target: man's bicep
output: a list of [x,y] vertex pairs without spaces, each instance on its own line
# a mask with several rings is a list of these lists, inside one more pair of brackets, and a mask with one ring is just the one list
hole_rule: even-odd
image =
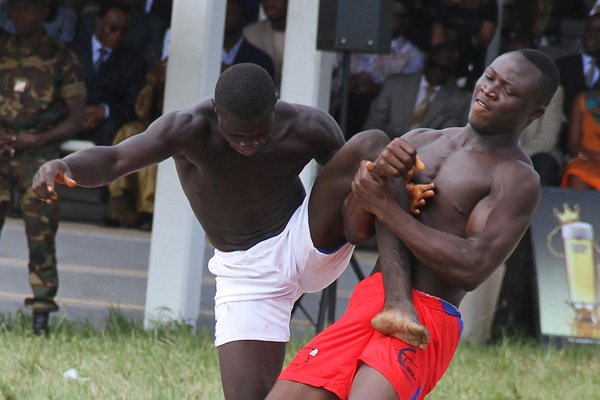
[[[516,185],[514,190],[505,187],[499,188],[493,188],[489,195],[480,201],[472,212],[467,225],[466,234],[466,239],[474,241],[483,256],[483,268],[490,268],[490,273],[508,258],[526,231],[539,200],[539,184],[532,178],[529,184]],[[530,181],[528,178],[523,181]]]

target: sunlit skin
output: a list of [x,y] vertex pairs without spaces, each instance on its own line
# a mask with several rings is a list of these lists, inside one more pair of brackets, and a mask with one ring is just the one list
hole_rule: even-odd
[[468,119],[470,125],[476,132],[482,135],[504,135],[508,132],[520,131],[532,121],[540,117],[545,111],[543,107],[536,106],[539,100],[535,93],[537,82],[542,73],[530,64],[522,65],[518,59],[518,54],[500,56],[495,62],[486,69],[484,73],[476,83]]
[[[497,59],[476,84],[467,127],[440,130],[418,129],[393,140],[373,163],[375,168],[364,160],[352,184],[352,201],[347,203],[373,213],[386,228],[377,231],[379,255],[374,271],[381,271],[384,277],[385,307],[371,322],[377,330],[387,331],[416,347],[427,347],[429,340],[428,329],[421,325],[412,305],[410,287],[443,299],[458,307],[467,292],[474,290],[494,272],[509,256],[526,230],[540,197],[539,179],[529,159],[519,145],[518,140],[521,129],[545,112],[539,93],[545,90],[538,78],[540,73],[522,54],[510,53]],[[428,200],[418,217],[413,217],[398,204],[394,182],[386,178],[404,167],[400,160],[416,152],[426,166],[424,170],[415,169],[412,181],[418,184],[435,183],[435,197]],[[384,376],[363,363],[357,370],[349,399],[377,398],[382,399],[397,399],[396,392]],[[326,390],[288,381],[278,381],[267,400],[330,399],[337,398]],[[413,267],[407,272],[406,255],[402,245],[414,255]]]

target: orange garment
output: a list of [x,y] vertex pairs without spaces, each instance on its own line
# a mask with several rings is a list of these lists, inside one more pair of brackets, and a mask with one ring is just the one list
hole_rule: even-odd
[[[600,190],[600,165],[595,163],[587,157],[576,157],[569,161],[565,168],[561,183],[561,187],[568,187],[568,180],[570,176],[575,176],[581,179],[596,190]],[[587,106],[587,97],[586,93],[581,93],[576,97],[575,101],[580,103],[582,114],[581,129],[582,133],[580,141],[583,149],[591,151],[600,152],[600,126]]]

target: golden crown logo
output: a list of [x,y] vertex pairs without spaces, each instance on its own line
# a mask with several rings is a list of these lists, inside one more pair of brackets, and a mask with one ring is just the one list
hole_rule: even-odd
[[556,208],[553,209],[553,214],[558,220],[561,226],[580,221],[579,215],[580,213],[580,208],[578,204],[574,205],[572,210],[567,203],[563,203],[563,211],[562,213]]

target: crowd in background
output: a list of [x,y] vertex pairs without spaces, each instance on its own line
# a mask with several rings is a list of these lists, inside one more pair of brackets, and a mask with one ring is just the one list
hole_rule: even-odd
[[[393,138],[419,127],[439,129],[466,124],[474,82],[484,73],[490,44],[496,35],[500,36],[500,52],[541,47],[552,24],[552,18],[562,12],[578,13],[585,21],[579,47],[556,60],[562,83],[543,116],[522,133],[521,145],[530,157],[543,185],[600,190],[600,70],[597,64],[600,48],[600,5],[577,1],[560,2],[545,0],[527,2],[503,1],[501,11],[496,0],[393,0],[392,46],[387,54],[352,53],[349,65],[349,85],[346,114],[341,112],[342,62],[332,72],[333,80],[330,112],[345,129],[346,139],[365,129],[381,129]],[[74,123],[54,134],[51,147],[47,142],[30,146],[56,151],[56,144],[69,138],[86,140],[96,145],[115,144],[143,131],[161,114],[169,46],[172,0],[0,0],[0,37],[10,38],[23,29],[20,11],[13,7],[18,3],[41,3],[49,9],[43,25],[48,35],[72,51],[79,67],[70,72],[71,83],[61,82],[66,112],[51,114],[58,127],[81,117],[81,124]],[[276,87],[280,86],[286,33],[287,0],[228,0],[220,71],[234,64],[251,62],[260,65],[272,76]],[[102,200],[107,206],[101,224],[151,230],[156,174],[154,167],[119,179],[105,188]],[[3,105],[0,109],[3,133],[13,114]],[[10,90],[17,93],[25,89],[28,83],[17,78]],[[2,40],[5,56],[12,48],[11,39]],[[32,206],[25,201],[19,206],[27,211]],[[19,133],[18,143],[29,136]],[[28,187],[18,188],[22,197]],[[72,104],[71,97],[85,105]],[[346,115],[348,120],[340,121],[341,115]]]

